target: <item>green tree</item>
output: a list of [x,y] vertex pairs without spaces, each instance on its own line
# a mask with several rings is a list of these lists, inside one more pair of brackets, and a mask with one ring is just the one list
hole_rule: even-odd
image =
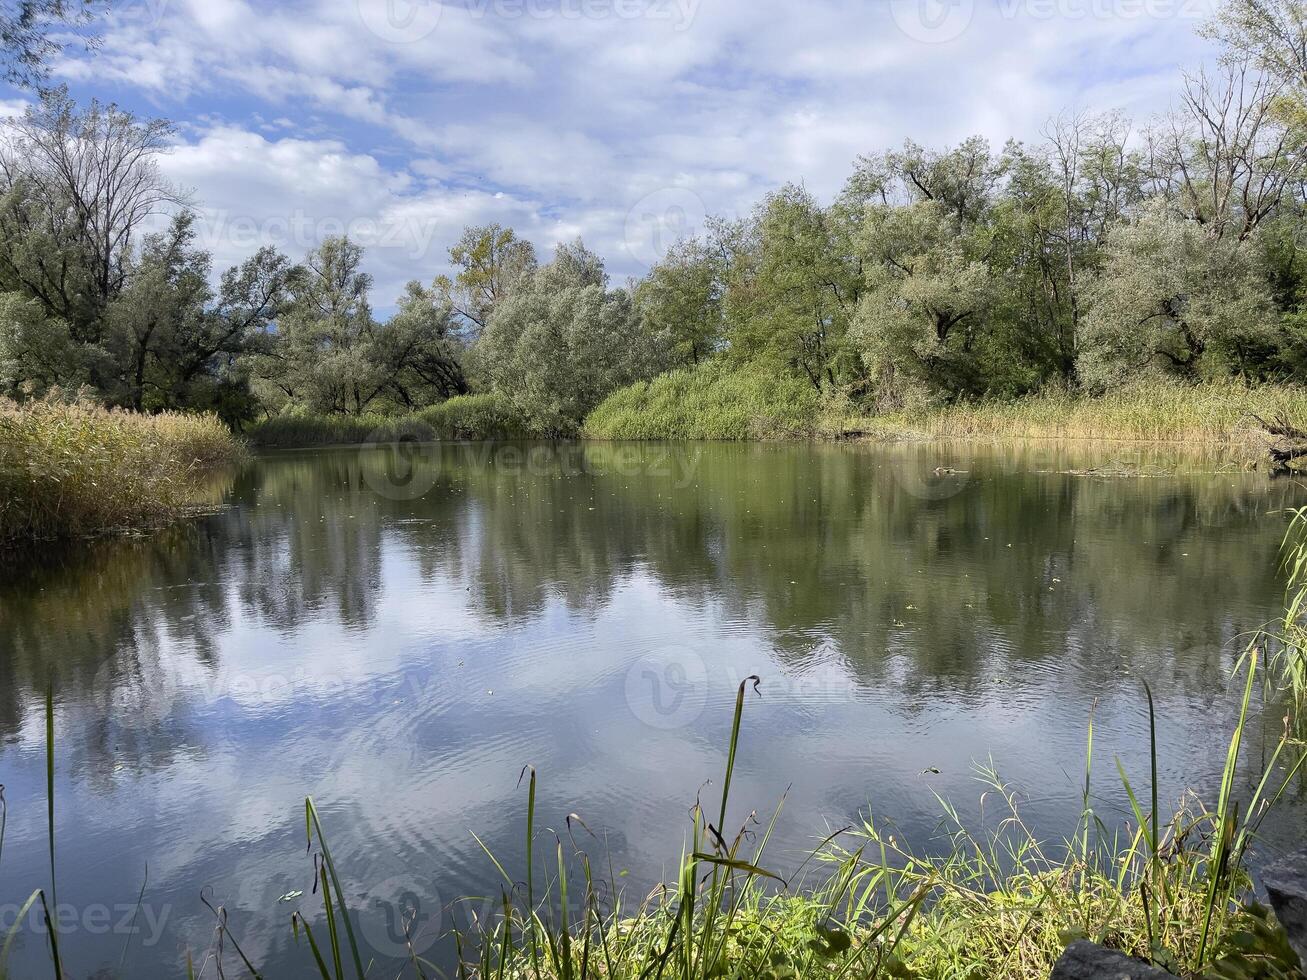
[[478,344],[478,354],[491,387],[512,403],[530,428],[550,436],[572,436],[590,410],[616,388],[654,376],[666,366],[665,354],[658,342],[647,332],[626,290],[608,291],[602,261],[578,242],[558,247],[553,262],[524,277],[496,307]]
[[55,388],[77,389],[90,384],[92,372],[89,360],[94,354],[106,356],[102,350],[93,351],[75,342],[65,321],[47,314],[42,304],[17,292],[0,292],[0,395],[15,399],[43,396]]
[[1267,280],[1255,246],[1237,236],[1217,237],[1157,199],[1136,219],[1117,226],[1109,233],[1103,270],[1091,283],[1080,374],[1089,387],[1102,390],[1153,368],[1193,378],[1233,373],[1252,377],[1279,339],[1278,320]]
[[533,271],[537,265],[534,247],[529,241],[518,238],[514,230],[495,224],[466,228],[458,242],[448,250],[451,261],[459,270],[452,280],[445,275],[436,279],[435,286],[445,297],[453,312],[467,321],[474,330],[483,330],[496,305],[521,278]]
[[468,393],[469,387],[462,365],[464,346],[454,314],[438,289],[423,287],[419,282],[410,282],[398,303],[397,313],[376,333],[374,347],[376,360],[385,366],[391,391],[396,402],[409,410],[434,404],[454,396]]
[[678,366],[698,364],[718,349],[722,342],[725,327],[723,307],[723,268],[720,252],[701,240],[691,239],[675,244],[635,287],[634,300],[646,330],[652,335],[666,338],[673,364]]
[[946,395],[981,393],[993,387],[983,367],[991,339],[990,314],[997,301],[1001,283],[991,267],[995,235],[991,225],[995,194],[1005,173],[1005,161],[994,157],[985,141],[975,137],[950,150],[929,151],[909,142],[902,151],[861,159],[843,195],[846,202],[862,202],[862,219],[854,243],[862,261],[864,284],[853,328],[853,338],[872,380],[872,396],[877,405],[898,406],[913,390]]
[[867,259],[866,285],[857,312],[854,335],[868,368],[877,381],[877,397],[884,405],[898,405],[908,388],[923,385],[937,393],[973,392],[985,385],[977,373],[976,357],[999,286],[982,254],[987,244],[982,235],[961,236],[954,215],[937,200],[923,200],[904,207],[876,206],[868,212],[860,241]]
[[847,331],[863,285],[858,260],[847,252],[839,214],[820,206],[810,193],[798,185],[789,185],[766,198],[748,222],[720,228],[718,233],[731,259],[726,275],[725,311],[730,355],[744,361],[762,361],[804,377],[819,390],[836,390],[861,376],[860,364],[845,344]]
[[259,375],[281,392],[285,399],[319,412],[360,414],[368,410],[386,389],[389,380],[382,366],[371,359],[369,349],[375,327],[368,296],[373,278],[361,270],[363,248],[344,237],[331,237],[309,253],[304,263],[304,272],[297,279],[289,311],[278,322],[277,340],[271,351],[259,362]]
[[106,308],[125,286],[142,228],[151,220],[186,204],[186,196],[162,177],[157,160],[171,140],[172,128],[164,120],[143,120],[114,105],[94,101],[81,110],[63,88],[43,92],[39,103],[6,123],[0,158],[0,287],[19,290],[41,302],[49,315],[65,320],[79,343],[100,343]]
[[[35,87],[49,76],[49,59],[64,50],[69,29],[84,29],[95,15],[109,8],[108,0],[3,0],[0,4],[0,69],[6,82],[20,87]],[[84,45],[93,46],[99,39],[82,31],[81,35]]]

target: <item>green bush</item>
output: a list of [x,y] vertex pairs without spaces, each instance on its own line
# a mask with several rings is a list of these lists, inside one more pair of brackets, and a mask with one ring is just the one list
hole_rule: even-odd
[[116,528],[155,525],[178,517],[187,506],[221,499],[208,478],[214,469],[240,461],[245,450],[216,416],[173,413],[147,415],[86,404],[42,401],[20,404],[0,399],[0,542],[78,536]]
[[251,441],[259,446],[273,448],[295,448],[328,445],[354,445],[369,442],[387,442],[402,438],[430,441],[437,437],[430,427],[414,416],[389,417],[377,414],[351,415],[315,415],[298,413],[272,417],[257,424],[249,430],[248,435]]
[[458,396],[418,412],[417,417],[433,431],[437,439],[456,441],[532,438],[537,434],[528,430],[526,422],[507,400],[498,395],[486,393]]
[[682,369],[618,390],[602,402],[585,421],[584,434],[592,438],[642,440],[736,440],[805,437],[816,434],[823,403],[819,394],[809,382],[788,375],[772,375],[748,368],[735,369],[721,360],[712,360],[691,369]]

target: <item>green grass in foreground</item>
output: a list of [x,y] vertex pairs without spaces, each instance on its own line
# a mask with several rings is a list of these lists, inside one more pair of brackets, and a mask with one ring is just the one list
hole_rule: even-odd
[[[991,770],[979,770],[987,795],[998,807],[985,828],[969,828],[945,800],[939,799],[948,846],[942,855],[913,854],[886,825],[871,819],[826,838],[789,883],[765,866],[765,853],[781,808],[763,826],[751,822],[728,839],[716,830],[725,824],[748,681],[739,688],[719,807],[694,806],[677,883],[629,904],[604,900],[621,892],[618,882],[593,868],[585,847],[587,830],[572,821],[543,856],[544,877],[534,865],[535,777],[528,787],[526,889],[503,868],[503,914],[478,935],[462,937],[462,947],[481,951],[465,972],[485,980],[492,977],[612,978],[809,977],[1045,978],[1069,941],[1086,937],[1186,976],[1272,976],[1296,962],[1282,935],[1249,900],[1253,889],[1243,863],[1265,813],[1277,803],[1303,763],[1301,748],[1284,737],[1271,754],[1252,798],[1235,800],[1236,771],[1257,675],[1257,658],[1248,659],[1239,717],[1228,751],[1221,791],[1213,808],[1187,797],[1168,818],[1158,798],[1155,733],[1150,781],[1135,783],[1118,765],[1120,798],[1135,822],[1112,834],[1095,813],[1091,795],[1092,728],[1087,755],[1082,820],[1072,839],[1043,842],[1024,820],[1016,794]],[[580,910],[572,923],[548,910]]]
[[1286,698],[1292,706],[1292,715],[1298,725],[1299,733],[1307,736],[1307,507],[1292,511],[1292,518],[1282,545],[1283,567],[1287,580],[1285,615],[1276,624],[1262,633],[1258,642],[1265,648],[1267,659],[1267,683],[1273,695]]
[[81,536],[116,528],[156,525],[178,517],[189,505],[210,501],[205,478],[212,470],[240,461],[245,450],[216,416],[173,413],[146,415],[85,404],[42,401],[19,404],[0,399],[0,541]]

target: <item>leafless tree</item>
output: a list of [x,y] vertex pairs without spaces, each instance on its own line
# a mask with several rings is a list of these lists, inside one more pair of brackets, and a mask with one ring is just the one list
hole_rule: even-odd
[[[43,93],[40,103],[6,124],[0,140],[0,270],[18,278],[56,314],[78,327],[87,326],[122,289],[136,242],[149,219],[186,205],[188,195],[166,180],[158,166],[158,156],[169,148],[173,130],[165,120],[143,120],[115,105],[92,101],[83,111],[63,89]],[[90,294],[90,302],[79,309],[69,283]]]
[[1147,132],[1149,174],[1155,191],[1171,199],[1184,215],[1200,224],[1213,239],[1233,235],[1244,241],[1277,208],[1287,187],[1303,175],[1304,151],[1272,109],[1284,84],[1254,69],[1248,58],[1227,60],[1215,78],[1204,71],[1186,78],[1181,106]]

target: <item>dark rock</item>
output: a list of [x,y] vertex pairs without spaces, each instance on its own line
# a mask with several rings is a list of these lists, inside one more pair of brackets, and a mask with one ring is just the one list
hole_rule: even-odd
[[1171,974],[1156,968],[1142,961],[1084,940],[1071,943],[1055,965],[1051,980],[1168,980],[1174,980]]
[[1304,965],[1307,965],[1307,850],[1300,850],[1275,863],[1267,869],[1263,877],[1276,917],[1284,929],[1293,948]]

